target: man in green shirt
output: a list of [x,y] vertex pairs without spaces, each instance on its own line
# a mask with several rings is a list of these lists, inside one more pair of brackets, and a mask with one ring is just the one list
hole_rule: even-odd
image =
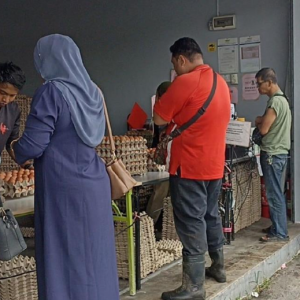
[[270,68],[262,68],[256,75],[257,86],[260,94],[269,96],[265,112],[263,116],[258,116],[255,121],[255,125],[263,136],[262,141],[260,158],[266,189],[267,198],[269,205],[272,224],[269,228],[262,230],[268,234],[259,240],[263,242],[288,240],[287,223],[286,203],[283,191],[284,185],[287,162],[287,157],[290,149],[291,139],[290,135],[291,129],[291,112],[289,106],[288,100],[278,85],[275,71]]

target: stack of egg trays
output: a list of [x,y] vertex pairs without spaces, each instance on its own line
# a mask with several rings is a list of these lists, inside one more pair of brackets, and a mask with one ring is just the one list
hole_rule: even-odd
[[34,258],[31,258],[22,256],[18,256],[11,260],[6,262],[0,261],[0,299],[11,300],[38,300],[37,282],[36,273],[36,266]]
[[[114,140],[116,149],[116,157],[122,160],[126,168],[130,173],[132,175],[142,175],[147,173],[147,147],[146,145],[147,141],[143,137],[135,136],[113,136]],[[112,159],[112,154],[110,142],[108,137],[104,137],[102,143],[96,147],[97,154],[107,162],[110,162]]]

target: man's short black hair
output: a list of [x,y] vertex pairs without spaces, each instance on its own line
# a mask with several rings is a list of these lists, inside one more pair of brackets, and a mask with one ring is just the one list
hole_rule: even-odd
[[274,69],[270,68],[263,68],[259,71],[258,71],[255,77],[257,80],[257,78],[261,78],[264,81],[271,81],[275,84],[277,84],[277,77],[275,72]]
[[186,37],[182,38],[181,38],[174,43],[170,48],[173,57],[177,57],[180,55],[182,55],[189,59],[192,62],[194,59],[195,55],[199,54],[203,57],[203,54],[200,48],[200,47],[194,39]]
[[5,63],[0,63],[0,83],[8,83],[20,90],[22,89],[26,81],[25,73],[21,70],[22,69],[11,62],[7,62]]

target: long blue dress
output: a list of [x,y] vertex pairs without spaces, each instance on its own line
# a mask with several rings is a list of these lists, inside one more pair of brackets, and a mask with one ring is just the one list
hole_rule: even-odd
[[94,149],[84,144],[78,136],[73,125],[68,107],[59,90],[50,82],[38,89],[33,99],[31,110],[26,125],[24,134],[14,148],[17,161],[23,164],[26,160],[34,158],[35,176],[35,233],[37,272],[39,295],[39,300],[115,300],[119,299],[114,233],[111,204],[109,179],[103,162],[96,154]]

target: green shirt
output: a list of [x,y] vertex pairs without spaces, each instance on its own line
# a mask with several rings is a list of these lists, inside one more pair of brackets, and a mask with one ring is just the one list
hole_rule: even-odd
[[273,155],[280,154],[287,154],[290,149],[291,141],[291,123],[292,119],[288,101],[284,96],[280,96],[276,95],[277,94],[281,94],[283,95],[282,91],[279,91],[273,96],[268,100],[266,109],[270,108],[274,109],[276,114],[276,118],[271,127],[268,133],[263,137],[262,142],[261,149],[269,154]]

